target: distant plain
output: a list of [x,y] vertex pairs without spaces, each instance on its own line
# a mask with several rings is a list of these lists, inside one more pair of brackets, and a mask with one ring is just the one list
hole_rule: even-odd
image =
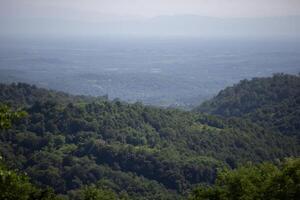
[[100,38],[96,39],[59,39],[53,40],[31,39],[17,40],[1,39],[0,54],[0,82],[24,82],[47,88],[68,92],[74,94],[80,94],[96,96],[108,95],[110,99],[118,98],[122,100],[131,102],[140,101],[146,104],[167,107],[171,106],[188,109],[215,95],[218,91],[236,83],[240,80],[247,78],[267,76],[280,72],[292,74],[300,73],[300,42],[295,40],[278,40],[274,41],[266,39],[224,39],[210,40],[199,39],[127,38]]

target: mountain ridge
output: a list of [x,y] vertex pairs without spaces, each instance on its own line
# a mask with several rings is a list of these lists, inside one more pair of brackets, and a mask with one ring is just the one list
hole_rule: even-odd
[[249,162],[275,161],[282,158],[300,155],[299,142],[295,135],[283,134],[281,131],[265,127],[246,118],[232,117],[226,118],[202,113],[182,111],[177,109],[164,109],[151,106],[145,106],[140,103],[131,104],[117,100],[111,102],[105,98],[80,97],[38,88],[34,86],[19,83],[10,85],[0,84],[0,103],[8,103],[13,107],[22,108],[28,113],[27,117],[16,122],[10,130],[2,131],[0,141],[0,152],[9,166],[26,172],[31,178],[34,184],[42,188],[50,186],[59,194],[72,199],[72,195],[87,185],[95,184],[107,188],[119,195],[126,193],[131,199],[183,199],[188,192],[199,184],[213,184],[219,168],[235,168],[240,165]]
[[271,77],[263,78],[255,78],[251,80],[244,80],[234,86],[226,88],[220,92],[213,98],[205,102],[198,107],[194,109],[195,111],[208,113],[226,117],[241,117],[245,119],[248,119],[265,127],[271,127],[276,130],[278,130],[286,134],[295,135],[299,135],[300,127],[299,120],[300,112],[299,114],[300,104],[300,75],[275,74]]

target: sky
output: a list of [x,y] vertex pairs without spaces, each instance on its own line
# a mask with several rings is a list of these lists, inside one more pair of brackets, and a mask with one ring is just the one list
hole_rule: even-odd
[[[170,34],[179,35],[233,35],[282,35],[280,36],[288,35],[297,36],[300,32],[300,0],[0,0],[0,35],[59,35],[110,35],[114,34],[137,35],[166,35]],[[280,20],[266,21],[261,20],[261,18],[274,17],[279,17],[283,18],[287,16],[292,17],[296,16],[298,18],[288,18]],[[204,18],[199,18],[199,16],[214,17],[218,19],[225,19],[225,21],[211,21]],[[256,19],[256,21],[247,21],[248,19]],[[238,21],[240,19],[246,20],[246,21]],[[194,16],[194,18],[189,18],[189,16]]]
[[197,15],[217,17],[251,17],[274,16],[279,16],[300,15],[300,0],[0,0],[0,10],[1,16],[39,17],[48,17],[83,18],[101,18],[117,16],[126,17],[154,17],[162,15]]

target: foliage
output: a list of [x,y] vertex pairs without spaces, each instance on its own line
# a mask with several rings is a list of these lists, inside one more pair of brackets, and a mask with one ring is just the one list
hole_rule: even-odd
[[83,200],[115,200],[119,199],[117,197],[112,191],[106,190],[101,189],[94,186],[87,186],[83,188],[82,188],[80,192],[80,199]]
[[251,80],[243,80],[238,84],[223,90],[214,98],[203,103],[203,104],[194,110],[198,111],[228,117],[241,117],[244,119],[248,119],[255,123],[289,135],[299,135],[300,131],[300,75],[275,74],[273,77],[267,78],[255,78]]
[[139,103],[129,104],[117,100],[109,102],[106,98],[79,97],[37,88],[26,84],[0,85],[0,98],[2,103],[9,104],[14,108],[22,108],[28,113],[27,117],[16,121],[10,130],[5,130],[0,139],[0,152],[5,159],[8,166],[25,171],[31,178],[32,182],[42,188],[52,187],[56,193],[72,199],[79,199],[82,192],[91,190],[97,196],[113,193],[117,198],[127,197],[131,199],[181,199],[192,188],[198,184],[210,184],[215,181],[217,168],[229,167],[233,168],[248,161],[257,162],[292,156],[299,156],[300,148],[297,141],[293,135],[284,135],[243,118],[230,118],[226,119],[212,115],[146,106]]
[[16,112],[12,111],[10,107],[6,105],[0,104],[0,130],[7,129],[11,127],[12,123],[12,122],[25,116],[26,116],[26,113],[23,111],[18,111]]
[[29,182],[29,178],[27,176],[16,171],[7,169],[3,163],[2,158],[0,158],[0,199],[11,200],[59,200],[59,198],[55,195],[51,189],[47,189],[43,190],[37,188]]
[[285,199],[294,200],[298,199],[300,192],[300,159],[290,158],[285,161],[278,166],[269,163],[265,163],[257,165],[249,164],[234,170],[226,170],[219,173],[218,174],[215,185],[210,187],[206,186],[199,187],[192,192],[189,198],[191,200],[230,200],[263,200],[267,199],[280,200]]

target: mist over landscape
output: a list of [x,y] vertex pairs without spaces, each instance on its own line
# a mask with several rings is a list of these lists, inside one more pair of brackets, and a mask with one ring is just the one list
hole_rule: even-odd
[[[67,0],[50,2],[46,1],[3,1],[0,22],[1,26],[0,37],[0,75],[2,82],[25,82],[48,88],[76,94],[98,96],[108,95],[110,99],[118,98],[130,102],[140,101],[146,104],[169,107],[191,108],[215,95],[222,89],[246,78],[269,76],[275,73],[284,73],[295,74],[299,73],[300,45],[300,25],[299,4],[292,0],[285,4],[277,0],[273,2],[273,9],[269,9],[268,1],[258,2],[250,2],[244,1],[227,3],[220,1],[218,5],[212,1],[184,3],[176,0],[171,4],[167,1],[149,3],[120,1],[114,3],[90,0],[86,4]],[[229,13],[227,9],[232,9]]]
[[0,0],[0,200],[206,200],[299,200],[300,179],[300,0],[112,0]]
[[162,106],[176,106],[190,108],[215,95],[218,91],[243,79],[248,78],[267,76],[281,72],[295,74],[299,73],[300,53],[300,42],[295,40],[245,39],[196,39],[182,38],[177,39],[137,38],[112,38],[106,39],[100,38],[98,39],[86,39],[82,41],[68,39],[30,40],[7,40],[1,42],[0,75],[2,82],[25,82],[52,89],[68,92],[74,94],[100,96],[107,95],[111,99],[117,98],[131,102],[140,101],[148,104]]

